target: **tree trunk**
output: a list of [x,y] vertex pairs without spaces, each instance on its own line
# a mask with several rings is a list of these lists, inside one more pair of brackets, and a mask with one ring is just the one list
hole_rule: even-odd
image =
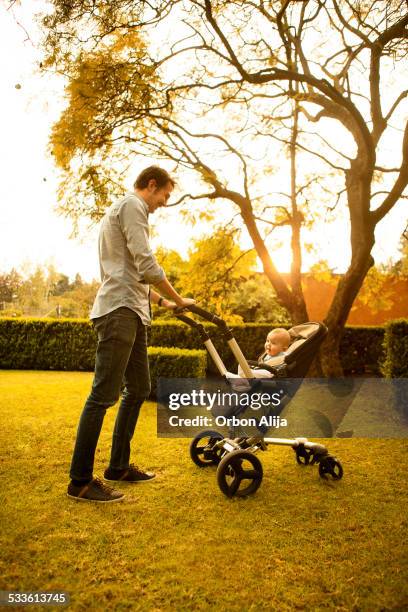
[[346,185],[350,215],[352,256],[350,266],[339,282],[325,321],[329,331],[321,350],[321,359],[324,376],[335,377],[344,375],[340,360],[339,349],[345,325],[353,304],[368,272],[374,261],[371,255],[371,250],[375,242],[374,232],[375,225],[370,217],[369,207],[370,195],[367,184],[370,180],[370,173],[361,169],[367,168],[366,159],[358,158],[352,161],[350,169],[346,175]]
[[263,239],[258,230],[250,202],[246,200],[240,202],[241,214],[246,227],[251,238],[257,254],[261,260],[263,267],[263,271],[274,288],[276,292],[278,301],[291,313],[293,308],[294,302],[292,294],[288,287],[273,263],[269,253],[266,247]]

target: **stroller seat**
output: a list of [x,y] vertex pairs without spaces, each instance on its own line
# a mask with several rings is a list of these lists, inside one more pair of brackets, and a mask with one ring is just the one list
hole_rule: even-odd
[[[291,343],[284,355],[274,358],[274,364],[270,365],[262,360],[264,353],[255,361],[248,360],[248,364],[253,368],[256,377],[256,370],[265,370],[271,373],[269,377],[282,376],[294,378],[301,378],[305,376],[315,356],[320,345],[327,333],[327,329],[324,324],[317,322],[308,322],[291,327],[288,331],[291,338]],[[233,379],[243,377],[228,372],[227,377]]]

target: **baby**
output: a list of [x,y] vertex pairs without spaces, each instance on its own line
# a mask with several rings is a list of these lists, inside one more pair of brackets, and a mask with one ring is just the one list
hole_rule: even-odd
[[[282,328],[276,328],[267,335],[266,341],[264,346],[265,352],[259,359],[260,362],[268,362],[269,365],[274,365],[274,363],[271,359],[274,357],[280,357],[285,355],[285,352],[288,348],[291,342],[291,338],[289,332]],[[275,362],[280,363],[282,359],[275,361]]]
[[[270,366],[282,364],[285,353],[291,342],[291,338],[289,332],[282,328],[277,328],[268,333],[264,347],[266,351],[259,357],[258,361],[260,365],[264,363]],[[268,370],[260,368],[256,369],[251,369],[256,378],[269,378],[273,376]],[[239,365],[238,370],[238,375],[244,378],[244,373]]]

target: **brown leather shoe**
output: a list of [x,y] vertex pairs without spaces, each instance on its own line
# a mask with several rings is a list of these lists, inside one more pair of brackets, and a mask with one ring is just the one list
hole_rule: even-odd
[[102,503],[116,502],[120,501],[124,498],[124,494],[122,492],[115,490],[103,483],[103,481],[96,477],[88,484],[81,486],[75,486],[71,481],[68,487],[67,496],[78,501],[84,501]]
[[135,483],[148,482],[154,479],[156,475],[151,472],[146,472],[142,470],[133,464],[131,464],[128,468],[121,470],[115,470],[109,467],[105,470],[104,475],[104,479],[108,481],[117,482],[128,482]]

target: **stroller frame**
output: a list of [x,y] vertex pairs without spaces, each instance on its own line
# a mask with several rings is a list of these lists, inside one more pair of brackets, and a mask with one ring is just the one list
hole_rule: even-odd
[[[298,464],[304,466],[318,464],[320,478],[338,480],[343,477],[343,469],[340,462],[330,454],[325,446],[302,437],[292,439],[269,437],[258,435],[235,437],[233,427],[226,438],[218,431],[203,431],[194,438],[190,446],[190,457],[198,467],[217,466],[217,481],[220,489],[228,497],[238,496],[243,497],[254,493],[260,486],[263,476],[262,464],[256,455],[259,451],[265,451],[269,445],[287,446],[294,450]],[[220,330],[247,379],[254,379],[254,385],[271,383],[275,386],[277,378],[296,377],[303,378],[306,374],[315,353],[315,348],[320,345],[327,333],[327,328],[321,323],[310,323],[304,325],[318,325],[317,331],[314,335],[314,344],[308,350],[309,361],[299,366],[293,353],[292,359],[286,359],[282,365],[271,367],[261,365],[272,373],[274,378],[263,380],[256,378],[250,366],[258,362],[248,362],[240,348],[231,330],[223,319],[195,305],[184,308],[176,308],[175,313],[177,318],[196,330],[199,334],[204,345],[222,377],[229,383],[229,373],[210,337],[202,324],[183,314],[189,311],[216,325]]]

